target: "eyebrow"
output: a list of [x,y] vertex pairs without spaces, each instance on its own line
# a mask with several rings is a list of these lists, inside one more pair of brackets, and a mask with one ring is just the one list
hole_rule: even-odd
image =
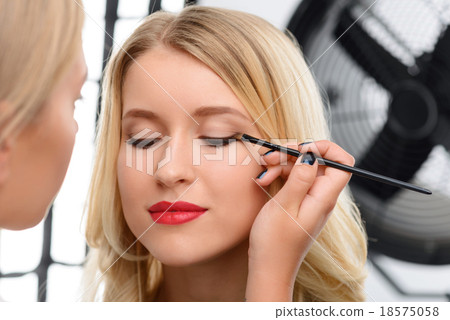
[[[194,117],[206,117],[215,115],[228,114],[239,116],[239,117],[248,121],[252,121],[250,119],[236,109],[226,106],[202,106],[197,108],[191,116]],[[122,119],[129,118],[144,118],[150,120],[158,120],[161,118],[157,114],[149,110],[140,109],[134,108],[125,113]]]

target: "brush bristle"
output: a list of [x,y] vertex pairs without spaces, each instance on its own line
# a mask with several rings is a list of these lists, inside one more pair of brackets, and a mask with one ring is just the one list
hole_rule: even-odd
[[242,133],[238,133],[234,135],[233,138],[233,139],[240,140],[241,140],[243,134]]

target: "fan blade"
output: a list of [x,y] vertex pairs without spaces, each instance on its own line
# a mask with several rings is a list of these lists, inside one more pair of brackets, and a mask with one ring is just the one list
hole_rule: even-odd
[[439,39],[431,56],[431,59],[427,65],[426,70],[426,77],[425,82],[427,86],[435,95],[443,111],[450,115],[450,90],[449,92],[450,84],[450,28],[448,27]]
[[348,6],[342,10],[339,17],[339,21],[334,31],[336,38],[342,36],[339,41],[342,46],[347,52],[361,67],[364,70],[386,89],[391,92],[393,92],[397,83],[404,80],[410,79],[411,77],[407,70],[406,66],[395,58],[378,43],[368,35],[366,31],[357,23],[353,24],[355,19],[352,16]]
[[[408,81],[398,84],[397,89],[393,92],[386,123],[361,161],[358,165],[364,169],[404,181],[410,181],[422,164],[426,160],[434,145],[431,135],[435,132],[439,120],[437,104],[431,92],[418,81]],[[384,186],[356,178],[355,183],[359,184],[369,190],[380,198],[387,199],[394,195],[398,188]]]
[[439,117],[436,129],[432,136],[433,142],[436,145],[440,144],[441,145],[448,151],[450,151],[450,118],[448,117],[441,117],[443,116]]
[[[373,172],[404,181],[410,181],[411,179],[427,158],[434,145],[427,139],[415,140],[406,139],[397,134],[387,122],[384,127],[375,140],[370,148],[366,152],[362,159],[356,166]],[[352,183],[356,184],[364,188],[380,199],[386,200],[392,197],[400,188],[386,185],[356,176],[352,176]]]
[[314,31],[324,24],[324,20],[327,13],[335,3],[335,0],[302,0],[290,20],[286,29],[290,31],[296,38],[301,47],[307,46],[309,39],[317,36]]
[[[431,59],[426,66],[426,72],[424,81],[426,85],[433,94],[437,102],[438,108],[441,118],[446,118],[446,122],[450,121],[450,43],[450,28],[448,27],[439,39],[431,56]],[[450,151],[450,136],[447,130],[441,125],[433,135],[435,143],[444,145]]]
[[433,51],[431,61],[429,65],[434,67],[433,70],[429,70],[432,72],[434,70],[439,70],[436,68],[441,68],[448,72],[450,71],[450,28],[447,26],[446,30],[442,34],[438,40]]

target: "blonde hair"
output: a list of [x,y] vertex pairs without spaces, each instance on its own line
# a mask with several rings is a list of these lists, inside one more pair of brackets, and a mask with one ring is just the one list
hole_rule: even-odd
[[71,0],[35,0],[31,1],[23,0],[0,0],[0,103],[6,102],[6,107],[0,108],[0,145],[7,136],[16,134],[36,117],[52,90],[76,58],[81,48],[81,35],[84,19],[84,13],[79,0],[78,4]]
[[[94,300],[100,283],[94,281],[95,275],[102,275],[101,281],[104,286],[102,299],[108,301],[132,301],[153,300],[163,276],[161,263],[150,255],[140,243],[133,244],[136,239],[128,228],[123,215],[117,181],[116,167],[121,135],[121,90],[126,73],[133,60],[159,44],[178,49],[193,55],[212,69],[227,83],[247,109],[264,138],[295,138],[301,141],[310,138],[317,140],[330,138],[326,122],[320,93],[297,46],[284,34],[262,19],[246,13],[222,9],[193,6],[184,9],[179,15],[159,12],[147,17],[109,62],[103,83],[104,97],[97,138],[97,153],[87,209],[87,239],[91,249],[86,270],[86,300]],[[366,259],[366,238],[358,210],[346,188],[341,194],[331,217],[304,260],[298,273],[294,291],[294,301],[361,301],[365,299],[363,284],[366,274],[364,267]],[[283,181],[279,178],[269,186],[272,197],[282,187]]]

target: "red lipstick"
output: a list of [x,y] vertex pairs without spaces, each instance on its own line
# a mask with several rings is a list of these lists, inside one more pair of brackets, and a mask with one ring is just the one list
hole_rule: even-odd
[[161,201],[151,206],[148,210],[152,218],[156,223],[172,225],[181,224],[185,223],[197,218],[208,210],[191,203],[182,201],[178,201],[174,203],[169,202],[165,201]]

